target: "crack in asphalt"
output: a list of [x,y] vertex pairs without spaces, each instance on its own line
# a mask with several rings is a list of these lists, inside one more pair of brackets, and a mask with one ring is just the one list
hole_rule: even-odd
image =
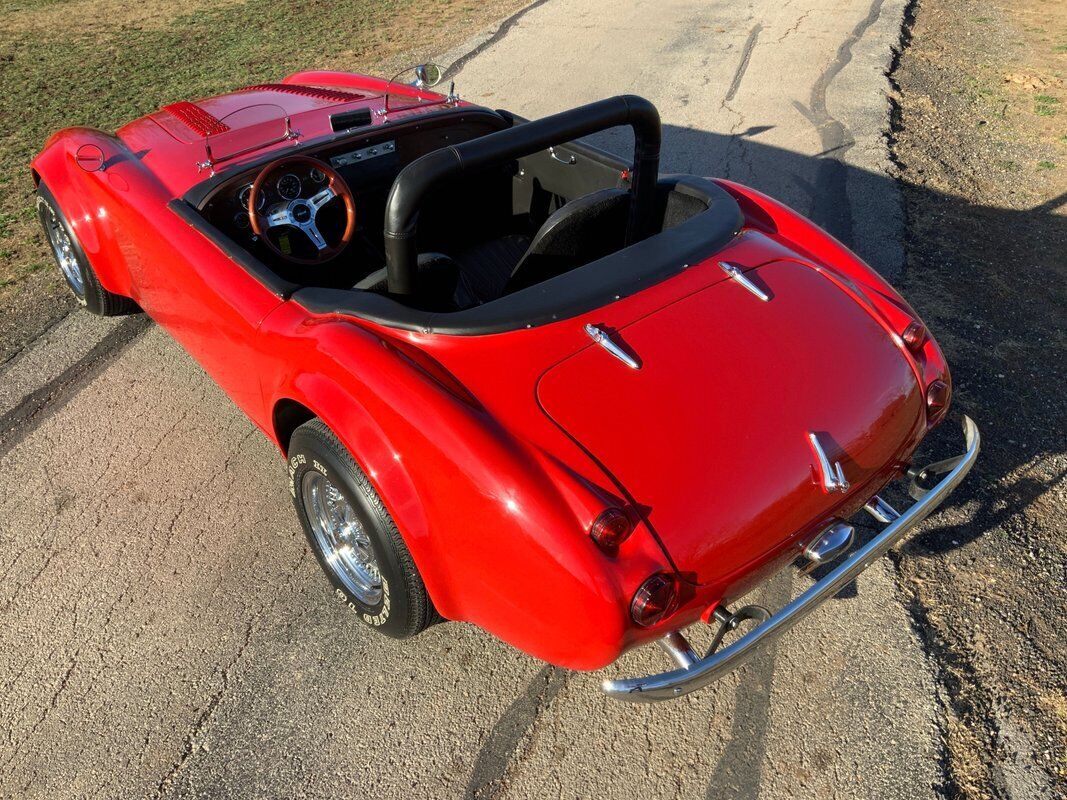
[[[11,753],[0,767],[0,775],[7,774],[7,768],[21,753],[22,747],[33,739],[40,728],[49,718],[58,706],[59,700],[69,683],[72,676],[78,665],[78,658],[81,651],[79,647],[71,657],[69,664],[50,700],[48,706],[44,708],[42,714],[32,726],[25,736],[16,742],[9,731],[10,740],[14,745]],[[20,714],[28,708],[28,704],[20,710]]]
[[880,17],[884,0],[873,0],[865,17],[859,21],[839,47],[834,58],[813,84],[808,106],[796,101],[792,104],[813,126],[820,138],[823,151],[819,157],[822,163],[815,180],[812,205],[808,215],[814,221],[848,246],[853,244],[853,218],[851,206],[847,201],[847,167],[843,158],[855,143],[849,128],[830,114],[827,108],[826,95],[829,86],[852,60],[852,49]]
[[757,43],[759,35],[763,27],[761,23],[757,23],[751,30],[743,47],[740,61],[727,91],[724,102],[729,102],[735,97],[749,65],[752,53]]
[[490,732],[477,757],[465,794],[466,800],[484,800],[497,795],[511,766],[515,752],[523,738],[534,725],[542,712],[553,700],[568,679],[566,671],[549,665],[540,670],[521,695],[503,713]]
[[455,60],[446,69],[441,77],[442,81],[454,78],[470,60],[501,40],[524,15],[549,1],[547,0],[538,0],[522,8],[503,21],[491,36]]
[[[720,171],[721,176],[730,179],[741,180],[741,176],[731,169],[731,165],[735,160],[746,167],[746,175],[751,175],[752,169],[751,160],[748,155],[744,137],[747,132],[740,132],[746,120],[745,114],[732,106],[731,102],[736,95],[749,66],[752,54],[757,44],[763,26],[758,22],[751,30],[742,49],[741,57],[726,94],[720,104],[720,110],[727,111],[737,118],[728,131],[729,142],[722,155]],[[736,158],[730,157],[736,150]]]
[[0,458],[2,458],[39,426],[47,416],[44,412],[53,413],[64,406],[85,385],[111,363],[113,359],[152,326],[150,319],[143,314],[123,320],[84,355],[53,379],[24,397],[14,408],[0,416]]
[[[246,624],[243,640],[229,662],[221,671],[221,685],[209,696],[207,704],[194,722],[185,738],[181,752],[171,768],[161,776],[156,788],[155,799],[159,800],[173,784],[175,780],[186,768],[199,750],[200,740],[212,721],[218,708],[231,686],[234,670],[238,667],[249,647],[257,628],[257,623],[263,616],[265,612],[276,604],[281,594],[280,590],[262,603],[251,615]],[[305,547],[286,575],[284,585],[291,589],[293,578],[306,561],[309,552]]]
[[809,9],[800,15],[796,22],[789,28],[777,39],[777,43],[781,43],[792,34],[796,33],[801,25],[813,11]]
[[241,660],[251,640],[255,618],[247,624],[243,640],[234,656],[221,672],[221,686],[209,697],[207,705],[195,721],[185,739],[181,754],[169,771],[162,776],[157,787],[156,797],[161,798],[174,780],[197,751],[199,738],[206,728],[230,686],[231,673]]

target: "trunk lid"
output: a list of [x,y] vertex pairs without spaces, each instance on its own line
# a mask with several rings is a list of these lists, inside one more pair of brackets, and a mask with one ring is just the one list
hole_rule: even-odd
[[[884,328],[834,281],[808,265],[778,260],[744,273],[756,288],[770,296],[765,302],[736,280],[724,279],[609,333],[613,341],[638,359],[641,368],[633,369],[595,343],[546,371],[537,385],[538,400],[546,413],[609,471],[641,512],[685,578],[698,583],[728,582],[770,558],[853,499],[863,486],[882,477],[916,443],[925,427],[921,392],[910,363]],[[852,490],[828,495],[820,486],[808,433],[815,432],[831,462],[840,461]]]

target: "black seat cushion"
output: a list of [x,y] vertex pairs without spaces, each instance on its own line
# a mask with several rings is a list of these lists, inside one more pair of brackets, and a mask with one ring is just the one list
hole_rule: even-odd
[[630,197],[630,192],[617,188],[610,188],[593,192],[570,201],[553,213],[540,228],[525,254],[515,266],[501,294],[508,294],[563,274],[576,267],[603,257],[624,247]]
[[458,305],[462,308],[472,307],[500,297],[511,274],[526,252],[531,242],[530,237],[519,234],[508,234],[467,248],[456,254],[455,259],[460,264],[460,275],[456,298]]

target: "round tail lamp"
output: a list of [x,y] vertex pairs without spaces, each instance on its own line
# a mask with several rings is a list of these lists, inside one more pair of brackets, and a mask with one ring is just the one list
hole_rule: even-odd
[[590,528],[590,535],[594,542],[603,550],[612,551],[628,538],[633,530],[633,525],[630,519],[620,508],[608,508],[596,518]]
[[920,322],[916,321],[909,324],[902,333],[901,337],[906,347],[913,353],[917,353],[921,351],[928,337],[928,332],[926,327]]
[[939,379],[931,382],[928,386],[926,392],[926,399],[928,420],[931,425],[939,421],[944,415],[949,407],[951,392],[949,384],[945,381]]
[[645,580],[635,594],[631,603],[631,615],[635,623],[642,627],[650,627],[657,624],[669,616],[677,609],[679,598],[679,588],[677,579],[672,575],[664,573],[655,573]]

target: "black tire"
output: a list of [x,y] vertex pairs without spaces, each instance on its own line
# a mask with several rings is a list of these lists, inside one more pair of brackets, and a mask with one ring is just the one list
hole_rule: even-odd
[[[411,637],[437,621],[438,617],[412,558],[395,524],[372,485],[346,449],[324,423],[316,419],[299,426],[291,438],[288,460],[289,487],[297,513],[311,548],[334,588],[335,595],[368,626],[385,635],[399,639]],[[345,582],[335,566],[330,563],[314,531],[305,503],[305,475],[316,470],[346,499],[369,537],[382,587],[381,599],[371,606],[363,602]]]
[[[129,298],[109,292],[101,285],[68,221],[45,184],[41,183],[38,188],[36,205],[39,219],[51,251],[71,291],[79,303],[92,313],[101,316],[118,316],[141,312],[140,308]],[[65,267],[60,255],[60,246],[56,231],[62,231],[71,250],[74,263]]]

